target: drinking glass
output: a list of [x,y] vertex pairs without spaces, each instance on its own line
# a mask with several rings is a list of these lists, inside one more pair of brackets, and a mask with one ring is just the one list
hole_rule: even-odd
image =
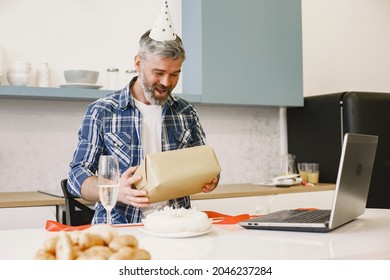
[[295,160],[296,156],[293,154],[285,154],[281,156],[281,175],[287,175],[296,174],[297,172],[295,164]]
[[100,201],[106,210],[107,214],[107,224],[111,226],[111,212],[116,203],[119,189],[119,171],[118,160],[115,156],[109,155],[101,155],[99,161],[98,175],[98,179],[99,195]]
[[307,167],[308,163],[302,162],[297,164],[298,168],[298,171],[302,180],[303,181],[307,182],[308,180],[308,169]]
[[318,184],[319,182],[319,163],[308,163],[307,166],[307,168],[308,182],[314,184]]

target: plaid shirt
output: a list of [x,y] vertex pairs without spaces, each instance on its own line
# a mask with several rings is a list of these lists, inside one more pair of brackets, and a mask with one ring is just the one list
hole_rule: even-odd
[[[78,132],[79,141],[71,163],[68,181],[68,188],[71,193],[81,197],[80,188],[84,180],[90,176],[95,176],[98,166],[99,157],[103,154],[113,154],[118,157],[121,174],[130,167],[139,165],[144,156],[142,147],[141,134],[142,115],[135,105],[129,86],[123,89],[112,93],[90,104],[87,108],[82,125]],[[163,106],[162,137],[162,151],[166,151],[202,145],[206,144],[206,139],[195,108],[186,101],[172,94]],[[112,212],[112,223],[136,223],[141,222],[142,214],[142,209],[118,202]],[[106,223],[106,211],[99,201],[95,207],[96,211],[92,223]],[[189,196],[168,201],[171,206],[190,208]],[[130,85],[136,81],[137,77],[131,81]]]

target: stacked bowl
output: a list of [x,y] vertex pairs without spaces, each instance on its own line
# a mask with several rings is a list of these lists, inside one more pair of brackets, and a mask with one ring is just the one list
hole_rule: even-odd
[[31,71],[31,63],[22,61],[14,61],[9,65],[7,75],[7,79],[10,85],[15,86],[26,86],[28,83],[30,79]]

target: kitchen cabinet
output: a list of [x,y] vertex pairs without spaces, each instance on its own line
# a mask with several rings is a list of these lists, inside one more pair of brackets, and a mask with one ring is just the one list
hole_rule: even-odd
[[[266,214],[273,211],[289,208],[309,207],[320,208],[331,208],[335,185],[333,184],[320,184],[315,187],[295,186],[287,188],[283,188],[250,184],[231,184],[227,185],[221,185],[212,192],[195,194],[191,196],[191,202],[192,206],[201,211],[214,211],[229,215],[249,214],[254,215]],[[21,228],[39,228],[43,227],[47,219],[62,221],[62,217],[64,202],[61,191],[60,194],[57,189],[34,192],[28,192],[0,193],[0,229]]]
[[[301,4],[301,0],[215,0],[211,1],[199,0],[186,0],[181,3],[182,28],[181,32],[188,57],[183,66],[183,98],[192,103],[236,105],[295,106],[303,106]],[[0,86],[0,98],[15,98],[19,97],[41,99],[93,100],[103,96],[106,90],[59,88],[14,87]],[[61,60],[57,63],[61,65]]]
[[182,2],[182,35],[188,57],[183,65],[183,92],[201,95],[202,103],[213,104],[257,105],[276,106],[303,106],[302,43],[301,0],[244,0],[240,1],[232,0],[187,0]]
[[232,215],[249,214],[254,215],[265,214],[269,213],[269,205],[273,195],[264,196],[254,196],[242,197],[226,198],[206,199],[192,200],[191,202],[192,206],[201,211],[213,211],[228,215]]
[[[193,199],[191,202],[192,206],[201,211],[213,211],[229,215],[238,215],[242,214],[259,215],[279,210],[288,208],[311,207],[325,209],[330,209],[334,192],[332,189],[327,191],[307,192],[252,196],[231,197],[210,199]],[[22,207],[0,208],[0,229],[40,228],[44,228],[46,220],[56,220],[56,206],[37,206],[35,207]]]
[[0,230],[7,229],[37,228],[44,228],[47,220],[56,220],[56,206],[41,206],[39,207],[27,207],[5,208],[0,208]]
[[241,197],[197,200],[191,200],[192,206],[201,211],[213,211],[229,215],[238,215],[242,214],[259,215],[286,209],[305,208],[331,209],[334,193],[333,189],[328,191],[298,193],[293,193],[277,194],[273,195]]
[[285,209],[306,208],[331,209],[333,201],[334,194],[334,190],[330,190],[326,191],[313,192],[295,193],[288,193],[280,195],[275,195],[269,200],[268,209],[269,212],[273,212]]
[[199,210],[204,211],[214,211],[229,215],[249,214],[254,215],[265,214],[276,211],[289,208],[310,208],[331,209],[335,186],[334,184],[320,184],[316,187],[296,186],[285,188],[247,184],[232,184],[230,185],[221,185],[212,192],[195,194],[191,196],[191,204]]

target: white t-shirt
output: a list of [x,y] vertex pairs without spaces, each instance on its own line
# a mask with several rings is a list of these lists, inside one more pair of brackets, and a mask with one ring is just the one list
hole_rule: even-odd
[[[142,114],[142,123],[141,140],[143,149],[144,157],[148,154],[157,152],[161,152],[161,144],[162,122],[162,105],[148,105],[141,102],[134,98],[136,107],[139,109]],[[168,204],[168,200],[163,202],[155,203],[150,205],[149,207],[143,208],[143,215],[144,217],[152,212],[156,209],[162,208]]]
[[134,98],[136,107],[139,109],[142,114],[142,132],[141,130],[142,138],[142,144],[144,155],[145,156],[150,153],[161,152],[161,142],[162,120],[162,105],[148,105],[141,102]]

